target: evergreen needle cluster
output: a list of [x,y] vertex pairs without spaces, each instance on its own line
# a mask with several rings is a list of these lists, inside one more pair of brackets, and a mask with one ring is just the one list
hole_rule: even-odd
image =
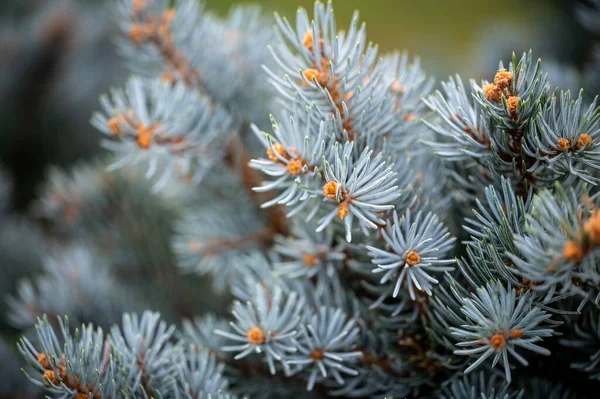
[[[134,74],[124,86],[101,98],[101,109],[91,121],[105,136],[103,146],[112,152],[108,175],[100,168],[84,167],[70,175],[56,173],[35,212],[66,237],[78,236],[77,245],[45,259],[41,278],[23,282],[9,302],[11,324],[22,329],[35,324],[35,331],[18,341],[28,379],[50,398],[318,398],[332,396],[370,398],[578,398],[600,378],[600,111],[594,98],[551,89],[541,63],[530,52],[499,63],[496,74],[479,83],[452,76],[437,89],[416,60],[403,53],[382,54],[367,38],[366,27],[356,12],[348,25],[339,30],[331,3],[316,2],[311,13],[300,8],[293,22],[275,13],[274,29],[257,8],[236,8],[224,19],[211,14],[196,0],[118,0],[113,4],[120,31],[118,47]],[[196,298],[217,297],[232,304],[197,317],[191,304],[179,302],[184,292]],[[142,264],[135,273],[150,282],[147,294],[133,297],[133,285],[123,286],[129,264]],[[153,215],[154,201],[178,208],[163,220]],[[85,324],[80,327],[40,313],[63,314]],[[129,312],[147,306],[163,312]],[[211,287],[189,284],[209,279]]]

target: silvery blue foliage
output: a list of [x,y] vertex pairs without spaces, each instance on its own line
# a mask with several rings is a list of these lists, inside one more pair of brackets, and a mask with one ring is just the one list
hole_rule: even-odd
[[113,156],[103,161],[89,164],[78,164],[68,171],[57,168],[50,169],[47,180],[33,209],[35,217],[45,221],[50,231],[63,239],[71,237],[78,245],[89,249],[99,247],[102,255],[107,263],[118,265],[131,264],[143,264],[145,270],[154,270],[162,268],[169,262],[169,243],[165,242],[170,235],[169,226],[173,223],[175,199],[152,195],[152,182],[144,177],[144,165],[126,168],[113,172],[106,171],[106,162],[114,161]]
[[[335,201],[338,205],[331,210],[318,221],[317,231],[322,231],[336,216],[343,220],[346,232],[346,239],[349,243],[352,239],[353,225],[355,218],[363,234],[368,234],[368,229],[377,229],[379,225],[383,225],[387,223],[379,214],[394,208],[392,202],[401,195],[404,188],[397,185],[396,172],[388,165],[381,152],[372,157],[373,151],[366,147],[356,161],[352,155],[354,146],[352,142],[342,145],[335,145],[332,151],[331,161],[323,159],[324,178],[327,183],[323,189],[324,193],[328,199]],[[333,183],[334,188],[333,193],[329,191],[328,186]]]
[[[443,86],[445,93],[437,92],[425,100],[430,109],[438,113],[441,123],[426,121],[427,126],[442,139],[427,142],[438,154],[452,162],[466,162],[470,165],[480,164],[485,168],[467,169],[470,173],[485,174],[489,184],[494,174],[500,172],[520,184],[545,188],[561,176],[574,177],[590,180],[590,176],[581,173],[565,174],[565,168],[574,168],[572,159],[584,159],[588,168],[597,169],[593,162],[593,151],[589,152],[595,144],[592,140],[587,144],[580,143],[578,150],[577,143],[572,140],[575,136],[579,141],[583,129],[590,128],[589,135],[595,134],[598,111],[593,105],[581,116],[582,100],[572,103],[569,94],[561,94],[564,101],[553,100],[539,61],[534,64],[531,51],[518,59],[514,56],[506,70],[501,62],[495,79],[500,86],[484,81],[481,86],[472,81],[467,89],[459,77],[451,78]],[[557,143],[563,125],[569,131],[564,138],[572,141],[560,151]],[[458,181],[467,177],[454,176]],[[567,154],[572,148],[573,155]]]
[[541,161],[547,162],[549,168],[562,178],[570,176],[576,176],[585,181],[592,183],[596,181],[595,173],[600,167],[597,148],[600,137],[600,115],[596,107],[596,99],[588,106],[584,106],[582,91],[574,101],[570,92],[560,92],[560,99],[553,95],[548,106],[543,108],[543,113],[536,118],[533,126],[532,133],[528,138],[525,148],[526,153],[533,157],[539,157]]
[[135,381],[134,388],[135,395],[156,395],[162,391],[166,394],[164,387],[168,387],[171,381],[176,378],[177,369],[171,357],[179,350],[170,342],[176,326],[170,326],[160,318],[160,314],[146,311],[140,318],[137,314],[124,314],[121,327],[117,326],[112,327],[108,343],[122,360],[124,364],[128,365],[127,373],[128,379]]
[[[213,278],[213,285],[219,291],[224,291],[227,285],[244,273],[239,264],[241,258],[246,255],[257,253],[260,249],[262,236],[269,233],[260,218],[248,207],[247,196],[241,193],[238,197],[234,197],[228,201],[214,202],[210,205],[206,204],[202,207],[190,207],[175,227],[177,235],[172,244],[173,249],[178,258],[178,264],[181,270],[187,273],[210,274]],[[208,201],[213,200],[209,196]]]
[[34,325],[36,321],[36,314],[59,314],[63,312],[68,313],[73,321],[77,323],[94,318],[98,324],[106,326],[120,319],[123,309],[134,309],[139,307],[140,298],[128,293],[125,287],[120,285],[110,273],[108,265],[101,259],[82,246],[76,246],[65,250],[44,260],[42,275],[34,281],[24,279],[18,284],[16,296],[7,296],[6,301],[9,308],[8,316],[13,325],[25,328]]
[[510,385],[500,376],[496,373],[481,371],[479,372],[470,374],[447,381],[442,388],[439,399],[460,399],[464,398],[483,399],[519,399],[524,397],[524,392],[511,390]]
[[535,399],[576,399],[579,395],[562,384],[540,378],[533,378],[524,382],[524,390],[527,395]]
[[516,195],[509,180],[502,177],[498,190],[493,185],[485,188],[483,200],[475,199],[477,208],[473,210],[473,217],[465,218],[464,230],[471,235],[471,240],[467,242],[467,254],[470,262],[461,262],[461,267],[474,278],[480,274],[479,282],[484,283],[486,279],[499,278],[517,287],[522,286],[523,282],[510,266],[512,257],[519,257],[519,251],[515,243],[515,237],[524,233],[526,216],[531,210],[531,196],[524,199]]
[[231,128],[231,119],[227,112],[220,107],[215,107],[210,101],[187,89],[185,85],[180,83],[173,85],[157,79],[149,81],[138,77],[134,77],[129,80],[125,91],[113,90],[112,101],[105,95],[101,99],[105,115],[97,113],[91,121],[100,131],[117,139],[104,141],[105,147],[120,154],[117,160],[110,168],[114,170],[132,164],[147,163],[146,177],[150,178],[160,172],[160,176],[154,185],[157,190],[163,188],[170,179],[176,178],[178,172],[181,176],[189,176],[193,183],[199,183],[214,163],[222,157],[223,148]]
[[282,190],[281,194],[260,206],[267,207],[279,204],[295,207],[296,211],[289,212],[287,216],[292,216],[310,203],[307,199],[315,197],[305,190],[301,190],[300,186],[310,186],[317,176],[319,164],[331,145],[330,126],[324,121],[315,119],[313,110],[309,108],[303,114],[298,110],[281,126],[272,116],[273,135],[260,131],[255,125],[252,129],[266,149],[268,158],[252,159],[250,166],[275,179],[269,182],[265,182],[254,190],[259,192],[270,191],[276,189]]
[[433,123],[433,121],[425,121],[425,124],[444,139],[429,142],[429,144],[435,147],[436,153],[443,157],[453,161],[467,161],[473,159],[486,160],[492,157],[487,149],[490,139],[490,132],[489,121],[483,114],[483,107],[470,95],[476,85],[475,81],[470,81],[470,86],[466,88],[460,76],[455,76],[442,83],[442,91],[437,91],[423,101],[428,107],[437,114],[443,123]]
[[558,186],[554,192],[547,190],[541,191],[532,201],[532,212],[527,217],[524,234],[515,237],[515,243],[521,254],[521,258],[512,254],[510,258],[522,276],[536,283],[532,288],[545,294],[546,298],[550,298],[556,293],[573,293],[585,297],[595,292],[595,288],[600,282],[597,263],[598,250],[592,246],[586,253],[582,252],[581,259],[574,258],[565,250],[572,242],[576,247],[583,244],[574,244],[579,241],[579,234],[583,228],[580,214],[584,212],[589,213],[589,204],[581,203],[578,193],[573,189],[566,190]]
[[223,375],[223,366],[208,350],[169,342],[175,327],[167,325],[157,313],[146,312],[140,316],[133,314],[124,314],[122,327],[114,325],[107,336],[91,325],[83,325],[71,333],[67,318],[57,318],[61,336],[56,335],[52,324],[47,317],[38,320],[36,327],[38,348],[28,339],[24,337],[17,346],[29,364],[25,375],[35,384],[46,389],[51,398],[78,397],[93,397],[122,398],[133,397],[148,398],[152,397],[201,399],[230,397],[227,392],[228,382]]
[[[155,21],[157,16],[162,16],[169,8],[171,2],[167,0],[150,0],[146,1],[126,0],[118,0],[116,5],[119,27],[123,34],[119,39],[118,46],[120,52],[126,60],[128,65],[136,73],[144,76],[157,77],[168,70],[169,66],[167,61],[156,44],[149,41],[147,42],[140,40],[132,41],[130,36],[133,28],[142,24],[163,21]],[[173,43],[176,48],[184,48],[180,51],[195,64],[201,56],[199,49],[192,45],[194,39],[198,39],[202,32],[198,23],[204,12],[204,7],[200,2],[185,0],[177,1],[177,7],[171,21],[167,21],[167,28],[174,29],[172,36]]]
[[[276,44],[270,49],[277,64],[272,69],[266,68],[276,88],[282,95],[282,100],[292,100],[297,94],[306,105],[316,104],[324,116],[338,107],[339,101],[345,99],[349,92],[361,84],[361,71],[365,76],[376,61],[377,48],[366,43],[366,25],[359,26],[359,13],[354,13],[348,33],[340,35],[337,30],[331,1],[326,5],[316,1],[314,8],[314,19],[310,22],[307,12],[303,9],[298,10],[295,29],[286,18],[276,14]],[[306,76],[305,70],[313,70],[322,75],[319,80],[316,75],[312,78]],[[335,95],[325,89],[339,85]],[[338,110],[336,119],[345,119]],[[365,58],[361,57],[366,50]]]
[[233,314],[237,322],[231,322],[232,332],[215,329],[214,333],[234,341],[237,345],[228,345],[221,347],[225,351],[236,352],[235,359],[240,359],[254,353],[264,356],[268,364],[271,375],[276,373],[275,362],[281,363],[285,372],[289,374],[289,354],[294,353],[298,350],[294,340],[297,335],[303,303],[294,292],[286,296],[279,287],[275,287],[272,293],[265,287],[257,286],[252,301],[245,304],[235,301]]
[[316,279],[316,299],[326,297],[328,292],[331,292],[331,287],[340,287],[339,274],[346,256],[341,245],[335,243],[333,231],[315,232],[313,228],[305,223],[300,222],[292,225],[292,234],[287,237],[276,237],[272,250],[281,258],[273,262],[273,272],[279,276],[291,279]]
[[106,96],[101,101],[106,115],[96,114],[91,122],[100,130],[118,140],[106,140],[104,146],[117,153],[118,157],[112,168],[118,168],[134,163],[147,163],[147,176],[152,177],[158,170],[162,172],[154,188],[160,191],[171,180],[180,176],[198,184],[213,165],[222,159],[225,144],[243,128],[270,100],[271,96],[260,78],[260,68],[266,58],[266,45],[271,36],[258,9],[250,7],[233,9],[225,20],[204,12],[201,2],[194,0],[178,0],[173,4],[164,0],[119,0],[116,5],[120,19],[119,28],[122,34],[118,41],[120,51],[136,74],[129,82],[125,91],[114,90],[112,104]]
[[399,218],[397,212],[394,212],[393,223],[381,231],[386,245],[384,249],[368,246],[369,255],[376,266],[372,273],[384,273],[379,283],[383,284],[394,279],[392,296],[397,297],[403,284],[407,288],[412,299],[416,297],[415,290],[424,291],[427,295],[431,295],[433,285],[439,281],[428,273],[435,272],[451,271],[455,259],[444,259],[453,246],[455,239],[451,237],[446,227],[441,224],[435,215],[430,213],[424,216],[420,212],[413,220],[409,209],[406,214]]
[[[598,109],[583,98],[551,93],[545,74],[529,53],[500,65],[494,80],[465,84],[457,75],[432,94],[433,82],[407,53],[380,54],[377,46],[366,41],[366,26],[355,12],[347,31],[337,31],[332,2],[315,4],[313,15],[300,8],[294,24],[276,13],[273,33],[257,8],[234,8],[225,19],[210,14],[195,0],[118,0],[119,49],[135,72],[125,88],[101,99],[103,110],[91,122],[109,138],[105,143],[115,159],[112,169],[124,167],[150,178],[156,192],[135,191],[135,177],[113,180],[93,170],[76,169],[72,176],[56,173],[34,213],[68,239],[80,234],[87,244],[109,236],[122,247],[137,246],[153,256],[161,243],[169,247],[159,256],[111,257],[106,267],[97,266],[93,252],[82,249],[45,263],[46,274],[24,284],[10,302],[13,326],[25,327],[33,321],[32,304],[51,313],[66,311],[74,318],[113,324],[102,315],[133,304],[117,295],[129,269],[116,267],[134,259],[142,271],[149,265],[163,272],[152,275],[151,298],[172,310],[168,320],[184,318],[180,332],[154,312],[126,313],[107,337],[87,326],[74,334],[63,324],[58,338],[46,318],[39,321],[38,347],[25,338],[20,344],[32,381],[54,398],[102,392],[103,397],[169,398],[298,397],[415,397],[521,399],[535,394],[520,369],[539,356],[561,370],[552,337],[573,330],[562,343],[583,349],[588,358],[571,365],[597,379],[596,317],[583,322],[600,299],[596,254],[600,239],[597,181]],[[115,184],[148,201],[158,198],[174,206],[167,219],[151,219],[153,209],[140,202],[118,202],[106,191]],[[219,303],[234,298],[232,308],[195,317],[191,302],[215,295]],[[119,242],[123,229],[111,229],[95,215],[108,215],[137,238],[152,234],[156,240]],[[195,287],[194,274],[209,279],[212,290]],[[186,283],[196,289],[192,301],[180,290]],[[270,113],[271,128],[266,131],[262,119]],[[91,304],[78,313],[79,301]]]
[[221,395],[228,387],[228,381],[223,376],[224,364],[217,361],[215,356],[206,349],[201,349],[191,348],[186,352],[179,352],[176,357],[178,383],[174,393],[175,397],[180,397],[188,399],[210,399],[213,394]]
[[119,28],[123,34],[118,41],[118,46],[128,65],[136,74],[152,78],[162,77],[166,80],[184,81],[191,91],[197,91],[226,108],[235,120],[254,118],[255,113],[261,109],[270,96],[261,76],[261,67],[268,59],[267,45],[273,35],[258,7],[233,7],[225,19],[219,18],[204,10],[204,3],[194,0],[179,0],[172,2],[165,0],[118,0]]
[[[184,320],[182,323],[181,334],[184,340],[196,348],[207,348],[215,352],[217,352],[226,343],[226,339],[220,335],[214,334],[215,330],[227,331],[229,328],[229,324],[227,321],[218,318],[212,314],[208,314],[201,317],[197,317],[192,320]],[[226,353],[219,355],[222,356],[226,355]]]
[[354,318],[350,318],[339,309],[321,307],[308,319],[306,324],[301,325],[298,339],[298,355],[293,356],[289,361],[290,364],[298,365],[309,374],[307,389],[312,390],[316,381],[331,377],[340,385],[344,384],[343,374],[354,376],[358,375],[358,371],[352,368],[352,362],[364,355],[359,351],[353,351],[357,345],[358,341],[359,331]]
[[[541,59],[534,64],[532,53],[531,51],[525,54],[517,61],[516,55],[513,54],[513,58],[506,69],[514,75],[508,84],[502,91],[502,96],[501,101],[492,101],[486,96],[482,87],[475,85],[475,99],[483,106],[494,121],[500,127],[508,129],[512,129],[516,127],[522,128],[528,124],[538,111],[539,101],[543,99],[543,95],[547,93],[549,89],[549,85],[547,82],[547,77],[541,70]],[[509,97],[518,97],[518,107],[516,112],[511,111],[508,104]],[[499,71],[504,68],[501,61],[499,65]]]
[[459,340],[457,346],[464,349],[458,349],[453,352],[459,355],[473,356],[476,360],[465,370],[465,374],[478,367],[488,358],[492,357],[492,368],[500,362],[503,366],[507,381],[511,381],[511,376],[509,356],[514,358],[523,365],[527,365],[527,361],[516,349],[522,349],[545,355],[550,355],[550,351],[535,343],[555,334],[550,319],[552,315],[541,309],[533,303],[531,293],[522,294],[517,299],[515,289],[505,289],[501,283],[489,283],[484,287],[478,288],[476,293],[472,293],[469,297],[464,297],[455,291],[455,295],[462,306],[460,310],[466,317],[468,324],[451,327],[451,331]]
[[116,364],[109,346],[105,345],[104,335],[101,329],[96,329],[91,325],[83,325],[71,335],[67,318],[59,318],[60,336],[57,336],[47,317],[39,320],[36,326],[36,331],[38,347],[34,346],[27,338],[23,338],[18,345],[20,351],[28,362],[29,369],[25,372],[31,382],[40,387],[45,388],[50,398],[64,398],[80,393],[86,393],[105,395],[109,397],[117,397],[117,393],[128,387],[127,375],[119,372],[120,364]]

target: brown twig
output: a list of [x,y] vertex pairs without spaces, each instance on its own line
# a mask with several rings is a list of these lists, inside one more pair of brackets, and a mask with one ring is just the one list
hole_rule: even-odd
[[[260,179],[257,173],[252,169],[248,165],[251,159],[250,155],[237,135],[229,144],[226,149],[225,158],[226,164],[240,175],[243,186],[247,194],[259,204],[266,202],[274,197],[272,193],[256,193],[253,188],[260,186]],[[287,219],[285,213],[280,206],[275,206],[264,209],[273,233],[277,234],[288,235],[290,231],[287,223]]]
[[[134,23],[129,33],[130,39],[137,45],[148,43],[154,45],[159,51],[163,59],[174,71],[175,75],[168,73],[162,77],[168,80],[181,79],[187,86],[207,95],[207,99],[211,99],[207,89],[201,78],[201,74],[175,45],[170,28],[171,23],[175,15],[175,9],[168,9],[160,15],[145,16],[144,9],[144,4],[142,0],[132,11]],[[240,139],[241,134],[236,136],[226,148],[225,159],[227,165],[240,175],[242,183],[249,196],[260,204],[271,198],[268,194],[259,194],[254,192],[253,188],[260,185],[260,180],[257,174],[248,165],[251,158],[247,150]],[[289,231],[284,213],[280,207],[276,206],[266,210],[269,223],[274,233],[287,235]],[[249,124],[243,121],[238,125],[244,128]],[[265,240],[271,240],[273,236],[265,235]]]

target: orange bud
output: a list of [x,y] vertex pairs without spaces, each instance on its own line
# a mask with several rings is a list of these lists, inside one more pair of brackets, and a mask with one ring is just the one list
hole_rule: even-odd
[[334,181],[329,181],[331,182],[326,183],[323,189],[323,195],[327,197],[328,198],[335,200],[337,199],[337,195],[338,183]]
[[483,89],[484,94],[487,99],[488,100],[492,102],[499,102],[503,93],[501,91],[495,84],[491,83],[484,86]]
[[558,148],[562,151],[565,151],[569,149],[571,145],[571,140],[564,138],[560,138],[557,143],[558,144]]
[[292,176],[296,176],[302,172],[303,164],[302,160],[298,159],[294,159],[289,161],[287,165],[287,169],[290,175]]
[[265,337],[263,332],[259,327],[255,327],[247,331],[247,337],[249,342],[254,345],[260,345],[264,343],[265,341]]
[[517,329],[512,329],[514,330],[510,330],[509,335],[510,339],[515,339],[519,338],[524,334],[523,330]]
[[118,136],[120,132],[120,129],[119,124],[117,118],[112,118],[107,121],[107,124],[112,133],[116,136]]
[[316,264],[317,260],[317,256],[314,254],[306,254],[304,255],[303,256],[303,261],[307,266],[312,267]]
[[581,134],[577,142],[577,149],[582,150],[580,149],[584,149],[586,150],[591,148],[593,140],[591,136],[585,133]]
[[509,72],[505,69],[500,69],[495,76],[494,80],[494,84],[501,90],[503,90],[507,89],[511,85],[513,77],[513,73]]
[[338,215],[341,220],[343,220],[349,213],[349,211],[348,206],[346,201],[342,202],[338,205]]
[[406,259],[406,263],[410,266],[414,266],[418,264],[421,260],[420,256],[417,252],[413,251],[410,251],[407,255]]
[[[320,80],[321,72],[316,69],[312,68],[308,69],[305,69],[303,73],[307,80],[311,82],[312,82],[316,79],[320,84]],[[306,81],[305,84],[306,86]]]
[[[286,149],[285,149],[283,145],[279,143],[274,143],[273,147],[278,155],[282,157],[287,159],[288,158]],[[274,162],[280,162],[280,158],[275,154],[271,148],[267,148],[267,150],[266,150],[268,158]]]
[[584,230],[589,236],[592,241],[597,244],[600,244],[600,212],[595,210],[587,221],[584,225]]
[[575,262],[580,262],[584,255],[583,250],[579,244],[574,241],[568,241],[563,248],[563,255],[566,259]]
[[324,357],[324,350],[321,348],[317,349],[316,349],[311,352],[311,356],[312,360],[316,362],[323,359]]
[[143,27],[138,24],[134,24],[131,28],[129,32],[129,36],[132,41],[137,45],[141,44],[145,34],[144,31]]
[[504,348],[506,345],[506,339],[503,334],[499,333],[495,333],[490,339],[490,344],[492,348],[496,350],[500,350]]
[[510,110],[511,115],[516,115],[518,109],[519,101],[519,97],[514,96],[510,96],[507,101],[509,112]]

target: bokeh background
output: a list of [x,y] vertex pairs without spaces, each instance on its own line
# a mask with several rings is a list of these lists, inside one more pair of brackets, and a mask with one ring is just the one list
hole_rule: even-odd
[[[98,95],[113,86],[120,86],[126,78],[126,72],[112,43],[115,31],[107,1],[75,0],[1,0],[0,5],[0,162],[14,178],[13,208],[26,211],[49,165],[67,166],[79,159],[87,159],[100,151],[98,144],[99,135],[88,123],[92,112],[98,108]],[[424,68],[439,81],[454,73],[478,79],[492,76],[499,59],[508,60],[512,51],[522,52],[532,48],[536,57],[542,57],[551,80],[562,87],[577,90],[581,85],[581,73],[590,61],[591,36],[576,19],[576,1],[562,0],[334,0],[339,27],[347,26],[353,12],[358,9],[367,25],[369,40],[379,44],[383,51],[405,50],[420,57]],[[312,8],[313,0],[205,0],[207,8],[218,14],[225,14],[233,3],[254,3],[263,7],[267,16],[276,10],[292,18],[297,7]]]

